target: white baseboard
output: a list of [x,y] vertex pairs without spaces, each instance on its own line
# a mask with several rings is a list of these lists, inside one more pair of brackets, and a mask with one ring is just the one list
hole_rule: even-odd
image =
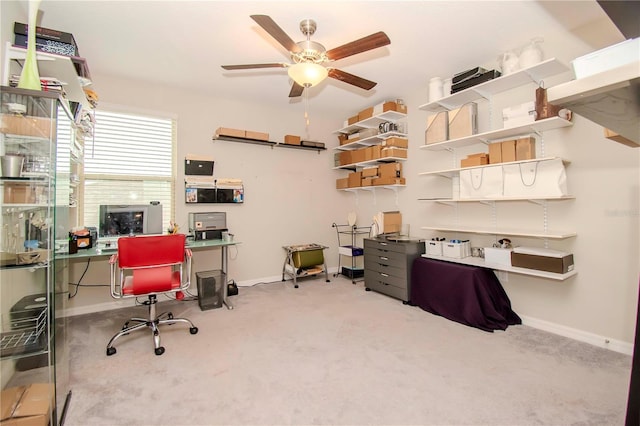
[[115,301],[96,304],[77,307],[70,308],[66,310],[66,316],[70,317],[75,316],[105,311],[118,309],[131,306],[131,300],[126,301]]
[[633,355],[633,345],[634,344],[598,335],[569,327],[530,317],[521,316],[524,325],[566,337],[596,346],[624,354],[629,355]]

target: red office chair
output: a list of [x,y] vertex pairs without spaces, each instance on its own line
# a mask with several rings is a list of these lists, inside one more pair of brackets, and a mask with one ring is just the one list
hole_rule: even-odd
[[[148,305],[149,313],[148,318],[133,318],[126,322],[121,331],[112,337],[107,346],[106,352],[109,356],[116,353],[116,348],[112,346],[117,339],[134,331],[150,328],[153,334],[156,355],[162,355],[165,350],[160,344],[160,339],[158,326],[164,324],[171,325],[180,322],[189,324],[191,334],[195,334],[199,331],[190,320],[183,318],[174,318],[172,312],[166,312],[156,316],[157,294],[175,293],[178,300],[184,297],[182,291],[186,290],[190,284],[192,251],[185,247],[185,234],[172,234],[172,235],[123,237],[118,240],[118,252],[110,258],[111,274],[111,296],[118,299],[145,296],[149,298],[142,303]],[[136,323],[130,326],[130,322]]]

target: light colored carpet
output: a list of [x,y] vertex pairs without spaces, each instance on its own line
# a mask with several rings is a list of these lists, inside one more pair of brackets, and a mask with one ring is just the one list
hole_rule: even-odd
[[105,356],[106,343],[128,317],[144,314],[144,306],[75,317],[70,320],[72,398],[66,420],[67,426],[110,425],[464,425],[623,425],[631,362],[631,357],[523,326],[511,326],[504,332],[488,333],[452,322],[378,293],[365,291],[361,282],[355,285],[343,278],[332,278],[331,284],[321,279],[300,280],[300,288],[294,289],[290,281],[240,288],[240,294],[231,298],[236,308],[201,311],[195,301],[162,303],[161,308],[170,307],[175,316],[189,317],[199,328],[199,333],[191,336],[186,325],[165,326],[160,333],[167,352],[161,356],[154,355],[150,332],[127,336],[117,341],[117,355]]

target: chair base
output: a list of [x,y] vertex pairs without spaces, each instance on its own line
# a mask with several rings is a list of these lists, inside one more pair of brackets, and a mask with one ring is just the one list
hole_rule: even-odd
[[[152,333],[154,344],[154,350],[156,355],[162,355],[166,349],[161,345],[159,329],[159,325],[172,325],[178,323],[185,323],[189,325],[190,334],[196,334],[199,330],[191,321],[185,318],[174,318],[172,312],[166,312],[156,316],[157,295],[149,295],[148,300],[143,303],[149,307],[149,314],[148,319],[142,318],[132,318],[124,324],[122,330],[113,336],[108,343],[106,350],[106,354],[110,356],[116,353],[116,348],[113,346],[116,340],[123,336],[127,335],[132,332],[142,330],[149,328]],[[134,325],[128,325],[133,321]]]

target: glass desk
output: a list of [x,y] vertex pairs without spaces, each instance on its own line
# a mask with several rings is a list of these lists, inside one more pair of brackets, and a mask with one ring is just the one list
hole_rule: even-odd
[[[241,242],[235,241],[213,240],[205,240],[195,241],[188,238],[186,247],[194,251],[199,250],[203,250],[217,248],[221,248],[221,269],[228,278],[228,247],[241,244]],[[63,253],[56,253],[56,259],[67,259],[70,261],[102,257],[109,257],[118,251],[114,248],[105,248],[99,245],[86,249],[79,249],[77,253],[73,254]],[[228,282],[223,287],[223,304],[229,309],[233,309],[233,305],[228,301]]]

